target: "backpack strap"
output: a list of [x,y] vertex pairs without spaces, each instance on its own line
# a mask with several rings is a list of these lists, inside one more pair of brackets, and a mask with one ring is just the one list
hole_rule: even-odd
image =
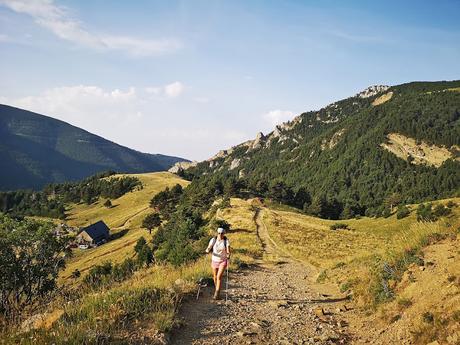
[[213,250],[214,248],[214,246],[217,240],[217,238],[215,235],[212,239],[212,245],[211,246]]

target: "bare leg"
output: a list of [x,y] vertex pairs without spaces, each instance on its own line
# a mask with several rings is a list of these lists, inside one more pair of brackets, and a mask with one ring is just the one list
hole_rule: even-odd
[[214,285],[216,288],[217,284],[217,280],[218,268],[212,268],[213,272],[213,277]]
[[224,265],[220,265],[217,274],[216,291],[217,296],[219,292],[220,291],[222,278],[225,269]]

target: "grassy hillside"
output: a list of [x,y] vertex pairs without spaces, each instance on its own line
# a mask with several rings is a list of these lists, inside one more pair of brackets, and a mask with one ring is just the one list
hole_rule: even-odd
[[[233,249],[233,270],[248,263],[257,265],[266,260],[255,224],[255,215],[258,210],[272,240],[289,255],[316,268],[318,284],[329,283],[337,284],[343,293],[353,292],[355,305],[361,308],[348,315],[351,329],[355,332],[378,334],[380,343],[399,341],[400,332],[407,330],[402,338],[426,341],[436,338],[445,340],[446,334],[443,326],[455,331],[455,320],[459,312],[460,280],[455,259],[458,255],[459,236],[453,232],[459,225],[460,199],[449,199],[457,206],[451,206],[452,214],[434,223],[417,222],[415,214],[416,205],[410,205],[411,215],[398,220],[395,215],[385,218],[363,218],[344,221],[349,229],[331,230],[330,226],[337,222],[304,215],[295,209],[274,203],[263,204],[259,199],[243,200],[232,197],[230,204],[217,200],[205,217],[225,220],[232,225],[229,234]],[[36,329],[29,336],[8,334],[6,342],[36,343],[77,343],[85,340],[95,344],[104,339],[110,342],[126,343],[140,341],[154,342],[163,339],[162,332],[167,332],[177,326],[176,312],[183,295],[196,292],[196,282],[199,277],[210,277],[209,257],[202,256],[196,261],[177,267],[167,264],[162,264],[139,270],[126,280],[86,291],[74,285],[80,282],[68,277],[76,267],[85,275],[89,268],[109,260],[116,262],[133,255],[133,245],[140,236],[148,237],[146,230],[140,228],[141,220],[147,214],[150,197],[167,186],[188,183],[169,173],[135,174],[144,183],[144,189],[129,193],[114,201],[115,208],[105,209],[101,201],[89,206],[75,205],[70,208],[72,225],[85,225],[103,218],[116,232],[129,229],[125,235],[109,243],[88,251],[81,251],[71,260],[60,281],[74,288],[72,295],[59,297],[48,306],[48,311],[34,322]],[[390,267],[400,270],[388,281],[394,294],[389,298],[375,303],[376,291],[370,288],[382,278],[378,274],[385,263]],[[391,266],[402,257],[407,261],[400,267]],[[419,258],[425,262],[422,267],[414,258]],[[390,329],[388,333],[381,333],[380,329]],[[441,200],[436,203],[447,204],[448,200]],[[208,228],[210,237],[215,229]],[[72,303],[64,303],[69,297]],[[369,321],[373,328],[369,330]]]
[[167,187],[171,187],[177,184],[185,186],[189,183],[172,174],[164,172],[155,173],[120,175],[121,176],[133,176],[138,178],[143,184],[143,189],[128,193],[119,198],[112,201],[112,207],[108,208],[103,205],[105,200],[100,200],[96,203],[89,205],[84,204],[72,205],[68,212],[68,219],[67,223],[72,226],[86,226],[102,219],[109,227],[113,234],[123,234],[121,237],[108,243],[96,248],[87,250],[74,250],[75,256],[68,262],[66,270],[62,273],[62,279],[66,280],[75,269],[79,269],[82,274],[86,272],[95,265],[108,261],[119,262],[133,255],[133,248],[138,239],[143,235],[146,239],[150,238],[148,231],[141,228],[142,219],[153,210],[148,205],[153,196]]
[[184,159],[157,154],[153,155],[139,152],[117,144],[59,120],[24,110],[0,104],[0,158],[4,164],[0,174],[0,190],[12,190],[22,188],[29,188],[38,189],[48,183],[82,179],[98,172],[110,170],[121,172],[136,173],[167,170],[175,163]]
[[331,230],[330,226],[337,222],[307,216],[296,212],[263,208],[263,218],[271,237],[279,246],[296,258],[308,264],[314,264],[317,269],[317,283],[322,284],[327,282],[337,284],[341,292],[353,295],[353,304],[359,308],[347,315],[352,330],[361,336],[368,336],[368,341],[378,343],[398,343],[403,339],[422,344],[437,340],[441,343],[454,343],[460,333],[460,268],[459,264],[460,232],[460,198],[435,201],[435,204],[445,205],[450,201],[456,204],[451,214],[433,223],[417,222],[415,214],[416,205],[410,205],[411,213],[407,218],[399,219],[394,215],[387,218],[365,218],[340,221],[347,224],[349,229]]

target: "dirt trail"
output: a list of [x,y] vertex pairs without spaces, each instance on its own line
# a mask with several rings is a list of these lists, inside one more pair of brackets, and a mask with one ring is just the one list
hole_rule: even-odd
[[264,249],[264,256],[258,263],[243,271],[230,273],[228,301],[225,303],[225,290],[221,301],[211,300],[212,288],[206,288],[198,301],[191,297],[184,303],[180,313],[184,325],[172,335],[171,344],[348,344],[350,339],[347,329],[347,323],[339,318],[345,314],[334,312],[339,308],[344,309],[345,300],[336,295],[324,294],[324,290],[318,290],[317,285],[313,283],[314,273],[308,266],[294,259],[287,253],[277,246],[271,238],[263,221],[263,210],[257,210],[254,219],[256,223],[258,236]]

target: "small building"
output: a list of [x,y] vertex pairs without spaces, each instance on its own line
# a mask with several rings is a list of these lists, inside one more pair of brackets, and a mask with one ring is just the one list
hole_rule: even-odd
[[77,236],[79,243],[83,242],[88,243],[93,245],[97,245],[108,241],[110,234],[110,230],[106,224],[101,220],[82,229],[81,233]]

